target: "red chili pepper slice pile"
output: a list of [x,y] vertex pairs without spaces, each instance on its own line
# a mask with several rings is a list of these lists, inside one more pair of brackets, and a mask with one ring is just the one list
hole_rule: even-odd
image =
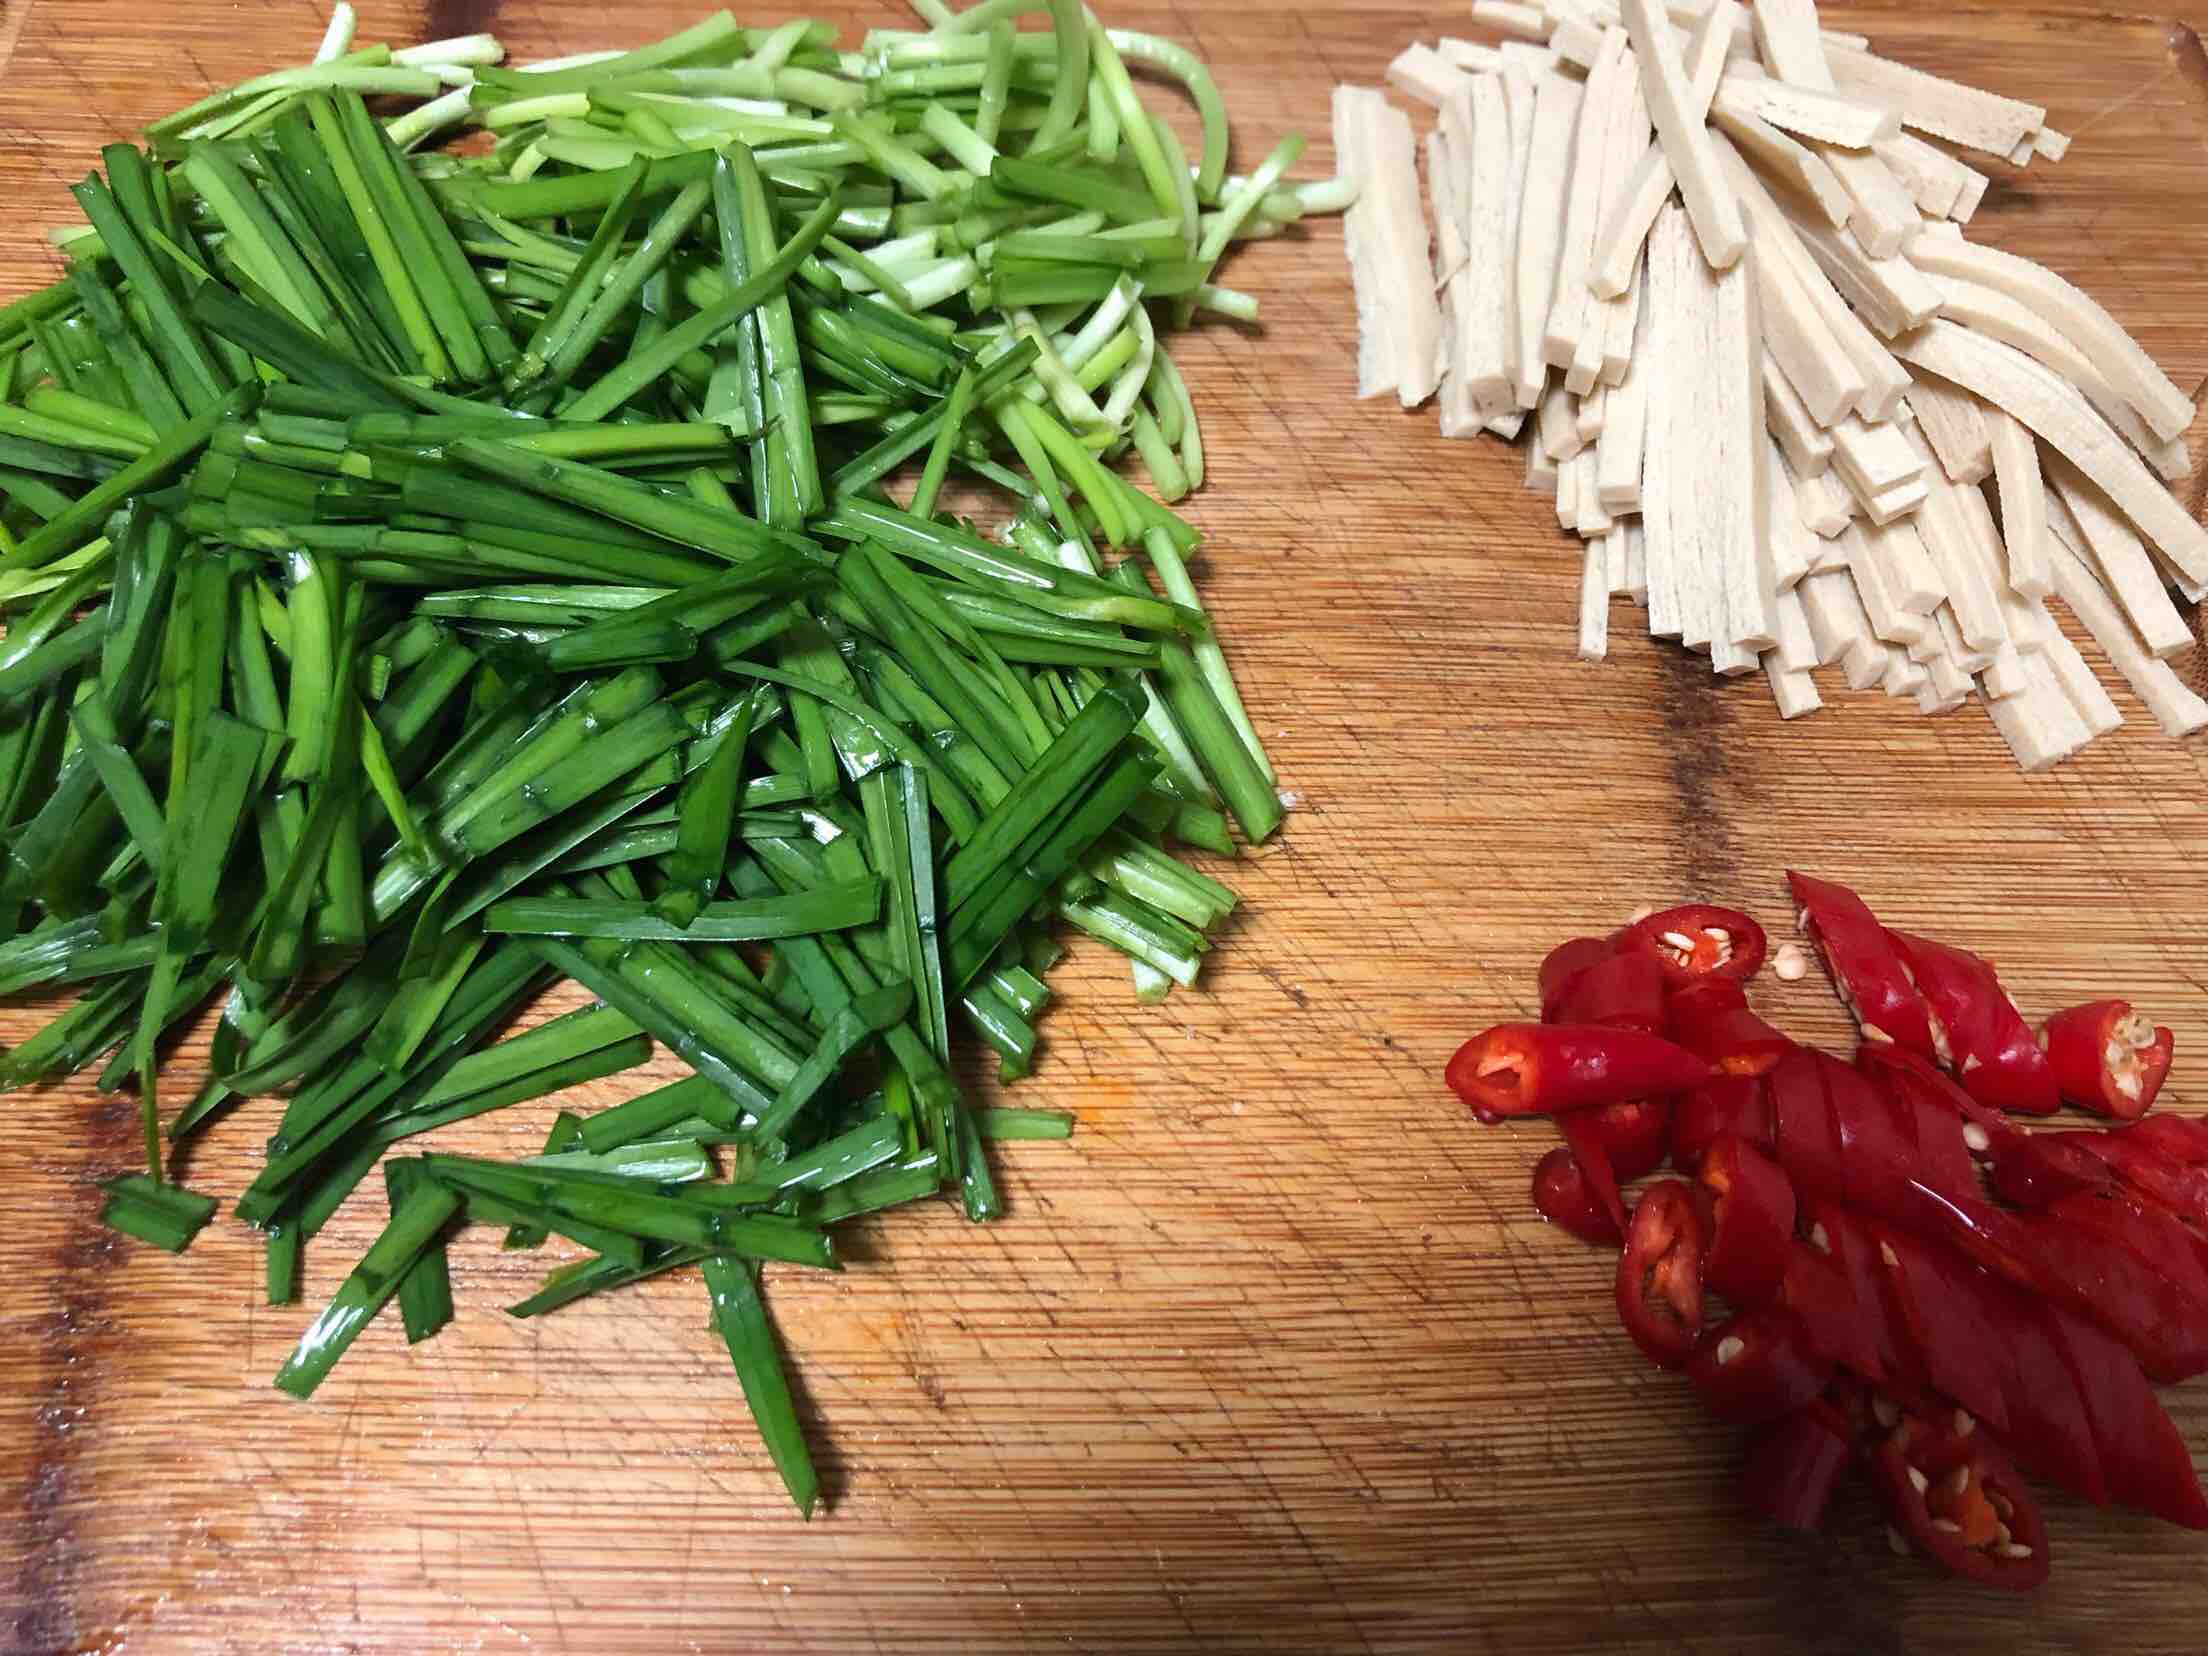
[[[2148,1114],[2171,1070],[2174,1036],[2116,998],[2059,1011],[2035,1034],[1983,956],[1883,924],[1846,886],[1790,873],[1800,918],[1864,1036],[1852,1061],[1796,1044],[1750,1007],[1747,988],[1768,951],[1765,931],[1744,912],[1696,903],[1649,914],[1610,936],[1569,938],[1540,963],[1541,1023],[1500,1024],[1463,1044],[1446,1079],[1484,1123],[1553,1115],[1564,1142],[1542,1155],[1531,1182],[1535,1209],[1577,1238],[1620,1249],[1615,1294],[1622,1326],[1653,1363],[1685,1374],[1711,1415],[1760,1430],[1741,1481],[1749,1507],[1780,1524],[1813,1530],[1850,1466],[1863,1470],[1885,1504],[1893,1540],[1974,1583],[2028,1590],[2048,1576],[2046,1524],[2018,1466],[2096,1504],[2119,1503],[2208,1530],[2208,1507],[2184,1444],[2150,1386],[2208,1371],[2208,1121]],[[2121,1125],[2035,1134],[2011,1115],[2052,1113],[2064,1102]],[[1668,1158],[1683,1175],[1628,1192]]]

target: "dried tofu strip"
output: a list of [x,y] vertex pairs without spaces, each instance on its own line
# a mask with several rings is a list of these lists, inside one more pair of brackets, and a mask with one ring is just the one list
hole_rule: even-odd
[[1857,49],[1827,45],[1826,60],[1837,88],[1846,93],[1897,112],[1904,126],[1967,147],[2007,158],[2023,139],[2045,126],[2045,108],[1975,89]]
[[2023,770],[2037,774],[2081,749],[2093,736],[2050,669],[2035,675],[2024,694],[1987,702],[1989,716]]
[[1583,17],[1567,17],[1556,23],[1548,39],[1559,60],[1584,72],[1591,71],[1603,49],[1604,30],[1601,25]]
[[1751,248],[1740,263],[1716,280],[1711,378],[1714,417],[1702,436],[1707,474],[1717,485],[1710,513],[1715,520],[1717,567],[1722,576],[1727,635],[1737,648],[1758,652],[1774,645],[1776,581],[1761,364],[1762,351],[1754,274],[1756,255]]
[[1637,62],[1628,50],[1621,59],[1616,104],[1608,130],[1602,193],[1592,223],[1583,275],[1585,322],[1567,382],[1616,384],[1623,378],[1630,355],[1639,302],[1636,261],[1633,277],[1619,295],[1601,299],[1592,294],[1591,269],[1601,234],[1626,189],[1640,158],[1650,149],[1652,129]]
[[1846,224],[1855,202],[1826,158],[1756,116],[1713,108],[1712,119],[1748,160],[1773,182],[1812,205],[1832,226]]
[[1726,113],[1751,115],[1793,135],[1843,150],[1866,151],[1876,142],[1897,135],[1900,123],[1889,107],[1770,78],[1744,64],[1735,63],[1721,79],[1712,108]]
[[1683,371],[1701,346],[1687,276],[1698,277],[1699,258],[1682,208],[1666,204],[1658,214],[1648,237],[1646,323],[1633,375],[1645,384],[1647,397],[1646,451],[1641,480],[1641,517],[1650,632],[1659,637],[1679,638],[1686,626],[1675,572],[1681,531],[1691,535],[1694,506],[1687,480],[1669,462],[1680,420],[1691,415],[1690,382]]
[[1607,385],[1616,386],[1625,378],[1638,335],[1638,323],[1645,287],[1637,255],[1632,278],[1623,295],[1614,301],[1604,301],[1606,318],[1602,378]]
[[1576,531],[1578,518],[1578,504],[1582,473],[1575,454],[1569,457],[1553,457],[1556,468],[1555,511],[1560,529]]
[[1925,439],[1946,475],[1957,483],[1981,482],[1993,469],[1992,435],[1984,407],[1976,398],[1940,379],[1921,376],[1907,395],[1908,404]]
[[1765,534],[1770,557],[1774,592],[1783,597],[1791,592],[1809,572],[1816,555],[1816,539],[1803,522],[1789,466],[1776,441],[1766,436],[1764,444],[1764,486],[1769,504]]
[[2034,136],[2034,148],[2037,155],[2052,162],[2059,162],[2065,157],[2071,142],[2071,136],[2043,126]]
[[1516,69],[1534,80],[1556,68],[1559,55],[1551,48],[1517,40],[1505,40],[1498,48],[1505,70]]
[[1574,462],[1579,472],[1576,530],[1583,537],[1607,536],[1616,526],[1616,520],[1600,502],[1597,469],[1597,450],[1591,447],[1582,451]]
[[1502,53],[1495,48],[1451,37],[1440,37],[1433,50],[1448,66],[1472,74],[1490,73],[1502,69],[1505,60]]
[[2065,531],[2075,548],[2088,553],[2103,583],[2123,607],[2151,654],[2164,659],[2190,651],[2195,642],[2191,629],[2171,601],[2159,571],[2143,543],[2105,495],[2085,481],[2068,462],[2056,457],[2045,468],[2052,491],[2048,510],[2051,521]]
[[1538,440],[1552,459],[1560,463],[1576,456],[1586,444],[1579,433],[1574,398],[1560,385],[1552,384],[1545,390],[1536,411]]
[[1865,514],[1871,523],[1882,526],[1893,523],[1917,510],[1926,498],[1929,484],[1920,476],[1896,485],[1891,489],[1866,498],[1858,497]]
[[[1602,299],[1616,298],[1625,292],[1654,218],[1677,184],[1672,164],[1661,139],[1646,145],[1618,193],[1614,194],[1598,240],[1589,275],[1590,290]],[[1724,61],[1713,25],[1689,40],[1686,61],[1688,88],[1687,115],[1698,128],[1705,122]],[[1654,120],[1646,69],[1636,58],[1642,112]]]
[[1646,536],[1639,518],[1622,522],[1620,532],[1626,536],[1624,563],[1625,594],[1644,607],[1650,602],[1646,570]]
[[1597,493],[1605,509],[1617,515],[1641,510],[1643,494],[1643,459],[1646,436],[1648,378],[1637,359],[1621,384],[1609,390],[1604,428],[1598,443]]
[[1772,336],[1766,305],[1766,349],[1762,367],[1764,381],[1767,424],[1795,470],[1807,476],[1822,473],[1831,462],[1834,443],[1828,430],[1817,421],[1770,348]]
[[1466,215],[1470,194],[1468,132],[1453,131],[1446,119],[1427,139],[1427,172],[1440,268],[1443,272],[1443,368],[1438,400],[1439,428],[1445,438],[1470,438],[1480,433],[1487,415],[1474,402],[1470,384],[1458,366],[1464,338],[1470,324],[1467,312],[1468,293],[1475,261],[1470,257]]
[[[1754,22],[1744,9],[1736,5],[1728,8],[1728,49],[1733,55],[1751,57],[1757,52],[1757,35]],[[1666,11],[1674,23],[1689,28],[1704,20],[1712,8],[1712,0],[1667,0]],[[1820,33],[1825,44],[1848,46],[1863,50],[1868,44],[1867,37],[1851,33],[1827,30]]]
[[2037,133],[2031,133],[2022,138],[2006,157],[2011,165],[2021,168],[2028,166],[2037,153],[2036,142]]
[[[2002,633],[2020,652],[2033,653],[2042,647],[2045,631],[2043,606],[2015,592],[2006,582],[2007,552],[1982,487],[1958,487],[1952,497],[1970,537],[1974,559],[1968,572],[1976,584],[1991,597]],[[1982,630],[1991,637],[1991,626]]]
[[1566,205],[1566,182],[1572,166],[1572,148],[1583,96],[1581,83],[1551,72],[1538,83],[1528,160],[1521,192],[1516,274],[1516,327],[1518,354],[1514,392],[1519,407],[1533,408],[1540,399],[1546,372],[1543,338],[1554,287]]
[[2208,703],[2189,689],[2168,662],[2150,654],[2098,580],[2072,550],[2058,543],[2050,550],[2057,592],[2167,733],[2180,738],[2208,726]]
[[2012,644],[2004,642],[1996,650],[1992,660],[1978,672],[1979,686],[1988,699],[2002,699],[2025,693],[2032,683],[2032,676],[2024,658]]
[[1545,362],[1566,372],[1566,383],[1577,396],[1591,389],[1600,368],[1599,349],[1583,375],[1575,372],[1580,343],[1591,321],[1592,298],[1586,279],[1598,230],[1611,147],[1611,130],[1630,98],[1621,76],[1627,46],[1622,31],[1606,32],[1582,96],[1574,139],[1552,296],[1541,344]]
[[1659,143],[1649,145],[1613,200],[1610,216],[1598,240],[1588,279],[1590,290],[1599,298],[1612,299],[1622,294],[1629,285],[1649,229],[1674,186],[1673,174]]
[[1890,338],[1922,324],[1937,312],[1941,298],[1940,290],[1903,256],[1873,257],[1849,227],[1837,229],[1796,214],[1793,221],[1804,245],[1837,289],[1879,333]]
[[1774,651],[1761,659],[1774,700],[1782,719],[1791,720],[1819,710],[1824,706],[1812,675],[1806,670],[1795,670],[1784,666]]
[[1549,453],[1536,432],[1534,439],[1526,443],[1527,463],[1526,488],[1531,492],[1553,496],[1559,492],[1560,475],[1558,463]]
[[1756,225],[1759,243],[1782,259],[1823,325],[1854,367],[1849,380],[1860,379],[1863,389],[1853,404],[1865,420],[1888,419],[1911,381],[1906,371],[1849,306],[1799,236],[1794,218],[1786,213],[1746,161],[1727,142],[1720,140],[1722,152]]
[[1912,250],[1914,259],[1926,273],[1979,283],[2006,294],[2038,313],[2089,358],[2100,362],[2116,392],[2134,407],[2160,440],[2180,438],[2191,426],[2195,407],[2104,308],[2055,272],[2019,256],[1957,238],[1926,237]]
[[1925,467],[1896,423],[1868,424],[1852,414],[1830,428],[1834,443],[1834,462],[1858,497],[1868,503],[1880,496],[1889,494],[1918,478]]
[[2087,729],[2095,736],[2109,733],[2123,724],[2122,716],[2114,701],[2084,658],[2068,638],[2056,630],[2048,641],[2046,654],[2054,676]]
[[[1889,642],[1887,646],[1887,669],[1879,684],[1886,695],[1897,698],[1912,697],[1929,683],[1928,674],[1923,666],[1911,660],[1901,647]],[[1925,711],[1934,711],[1930,706]]]
[[1607,541],[1606,537],[1588,540],[1583,552],[1576,654],[1581,660],[1598,661],[1606,657],[1610,595]]
[[1576,423],[1582,442],[1591,445],[1597,442],[1607,422],[1608,388],[1599,388],[1591,394],[1580,399],[1576,411]]
[[1774,608],[1776,640],[1773,651],[1780,664],[1793,671],[1806,672],[1818,665],[1818,652],[1809,627],[1802,598],[1798,590],[1789,590],[1778,595]]
[[1845,568],[1808,575],[1798,589],[1820,666],[1840,665],[1851,688],[1864,690],[1877,682],[1885,667],[1885,649],[1876,637],[1852,576]]
[[1899,254],[1923,223],[1913,199],[1879,156],[1870,151],[1826,150],[1826,157],[1852,204],[1846,223],[1873,258],[1885,258]]
[[2163,443],[2102,371],[2040,313],[2008,294],[1976,282],[1952,276],[1934,276],[1943,293],[1941,315],[2024,352],[2054,372],[2055,376],[2073,386],[2102,418],[2166,480],[2181,480],[2189,471],[2189,457],[2182,437]]
[[1702,118],[1696,113],[1685,66],[1666,20],[1658,13],[1653,0],[1622,0],[1621,10],[1637,58],[1652,119],[1665,156],[1676,177],[1705,258],[1714,269],[1725,269],[1737,262],[1746,246],[1746,232],[1737,197],[1724,173]]
[[1900,182],[1910,190],[1920,209],[1938,219],[1966,222],[1972,217],[1991,181],[1988,176],[1912,133],[1907,132],[1874,146],[1874,152],[1891,168]]
[[1831,543],[1843,536],[1853,519],[1853,497],[1837,474],[1829,470],[1813,475],[1796,474],[1796,495],[1804,524],[1822,540]]
[[1506,171],[1505,238],[1496,260],[1504,297],[1503,314],[1504,366],[1515,411],[1500,418],[1523,420],[1523,405],[1518,404],[1517,389],[1522,377],[1521,314],[1519,251],[1524,222],[1523,200],[1528,179],[1537,101],[1536,81],[1529,74],[1508,67],[1498,76],[1503,92],[1509,141],[1509,154]]
[[1471,81],[1443,107],[1439,131],[1448,139],[1452,187],[1463,189],[1460,216],[1468,258],[1451,281],[1455,380],[1461,386],[1462,412],[1474,427],[1516,406],[1504,348],[1510,298],[1505,287],[1505,261],[1497,255],[1508,243],[1510,137],[1502,81],[1485,75]]
[[1405,408],[1423,402],[1438,386],[1441,329],[1420,202],[1414,143],[1408,118],[1375,89],[1340,86],[1333,98],[1334,134],[1340,169],[1358,185],[1358,199],[1344,217],[1359,323],[1359,397],[1395,389]]
[[1836,90],[1826,60],[1814,0],[1753,0],[1753,25],[1759,56],[1767,71],[1777,80],[1814,90],[1827,91]]
[[1471,10],[1472,21],[1503,34],[1531,41],[1545,41],[1551,29],[1551,18],[1542,6],[1516,3],[1512,0],[1474,0]]
[[2009,640],[1997,587],[1998,566],[1979,541],[1974,523],[1966,514],[1960,496],[1977,491],[1937,478],[1931,482],[1928,497],[1913,526],[1929,560],[1939,572],[1947,590],[1947,606],[1963,641],[1973,650],[1992,651]]
[[1883,526],[1854,523],[1844,534],[1849,566],[1878,637],[1903,646],[1922,640],[1928,623],[1925,618],[1945,596],[1912,527],[1905,523]]
[[1963,386],[2017,418],[2104,490],[2116,506],[2192,580],[2208,580],[2208,534],[2079,395],[2022,352],[1939,318],[1895,345],[1897,355]]
[[1448,97],[1470,78],[1465,72],[1447,62],[1431,47],[1413,42],[1390,62],[1385,74],[1386,84],[1408,97],[1431,108],[1440,109]]
[[1941,645],[1922,660],[1937,703],[1943,706],[1967,696],[1971,688],[1971,674],[1987,664],[1986,660],[1970,654],[1955,632],[1950,612],[1944,607],[1933,615],[1934,635]]

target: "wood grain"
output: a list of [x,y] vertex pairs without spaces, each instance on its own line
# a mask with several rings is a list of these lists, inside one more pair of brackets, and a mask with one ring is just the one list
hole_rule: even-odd
[[[1477,1131],[1435,1084],[1441,1062],[1470,1028],[1525,1010],[1533,963],[1559,934],[1611,925],[1642,900],[1708,894],[1785,920],[1779,872],[1797,862],[1858,884],[1893,918],[1994,953],[2029,1011],[2122,989],[2181,1029],[2176,1095],[2208,1097],[2203,751],[2166,742],[2113,682],[2131,725],[2047,779],[2023,779],[1979,715],[1936,720],[1828,687],[1837,708],[1783,730],[1760,684],[1719,687],[1680,653],[1624,634],[1607,665],[1571,661],[1577,558],[1499,447],[1441,442],[1431,413],[1352,403],[1351,311],[1335,227],[1324,225],[1239,256],[1229,279],[1262,298],[1265,332],[1209,325],[1180,348],[1206,422],[1208,590],[1298,812],[1279,850],[1234,871],[1248,902],[1198,993],[1144,1011],[1096,949],[1077,950],[1024,1101],[1077,1110],[1077,1138],[1004,1155],[1011,1216],[979,1230],[942,1208],[859,1229],[845,1275],[771,1278],[834,1502],[810,1528],[788,1514],[689,1278],[529,1323],[498,1314],[542,1268],[473,1233],[454,1252],[459,1324],[418,1352],[379,1322],[309,1406],[267,1385],[310,1310],[263,1306],[259,1248],[227,1220],[176,1261],[100,1232],[91,1182],[131,1161],[128,1108],[78,1087],[10,1098],[0,1167],[11,1210],[0,1308],[0,1645],[48,1650],[1157,1650],[2199,1648],[2208,1539],[2054,1499],[2055,1581],[2023,1605],[1964,1589],[1890,1558],[1866,1500],[1844,1501],[1826,1538],[1802,1542],[1748,1522],[1731,1496],[1741,1446],[1617,1336],[1605,1260],[1534,1222],[1524,1194],[1540,1131]],[[1909,61],[2047,102],[2073,153],[1997,185],[1972,233],[2054,263],[2104,300],[2186,387],[2208,377],[2208,133],[2199,42],[2169,19],[2062,4],[1894,4],[1828,11]],[[1,284],[15,293],[52,267],[37,237],[96,148],[218,83],[312,48],[320,1],[13,0],[0,31],[20,29],[0,92]],[[1218,69],[1245,164],[1294,126],[1326,167],[1326,93],[1460,18],[1387,5],[1112,3],[1110,20],[1188,38]],[[523,54],[648,38],[689,17],[688,5],[363,4],[364,38],[495,26]],[[234,1194],[273,1116],[248,1105],[191,1154],[194,1186]],[[308,1257],[308,1301],[331,1289],[379,1223],[381,1196],[348,1207]],[[473,1151],[533,1148],[551,1108],[536,1105],[447,1133]],[[1796,1032],[1838,1039],[1838,1011],[1816,982],[1766,994]],[[2169,1399],[2192,1443],[2208,1448],[2208,1408],[2196,1386]],[[892,17],[838,4],[820,11],[849,30]],[[638,1090],[626,1077],[584,1091],[594,1106]]]

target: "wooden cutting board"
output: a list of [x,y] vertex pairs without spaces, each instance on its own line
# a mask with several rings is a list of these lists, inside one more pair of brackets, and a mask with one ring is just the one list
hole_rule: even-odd
[[[1758,681],[1723,686],[1619,607],[1611,662],[1571,660],[1578,555],[1498,445],[1441,442],[1431,412],[1352,402],[1353,322],[1335,224],[1240,254],[1227,278],[1263,300],[1264,332],[1211,323],[1177,347],[1205,419],[1207,590],[1297,812],[1278,848],[1233,871],[1246,900],[1198,992],[1146,1010],[1093,946],[1063,969],[1039,1074],[1013,1096],[1079,1113],[1074,1141],[1007,1151],[1008,1218],[977,1230],[941,1207],[855,1228],[843,1275],[771,1277],[832,1503],[808,1528],[790,1516],[689,1276],[525,1323],[501,1315],[545,1266],[472,1232],[453,1252],[458,1323],[416,1352],[381,1321],[308,1406],[270,1391],[273,1369],[379,1224],[382,1195],[362,1193],[309,1253],[306,1306],[263,1305],[261,1249],[228,1220],[175,1260],[101,1231],[91,1182],[132,1162],[131,1107],[78,1087],[9,1098],[0,1159],[9,1212],[0,1308],[0,1638],[12,1650],[1270,1649],[1689,1647],[2194,1649],[2208,1604],[2208,1539],[2051,1497],[2055,1580],[2028,1603],[1993,1598],[1892,1558],[1867,1498],[1841,1501],[1825,1538],[1802,1541],[1748,1521],[1732,1495],[1741,1447],[1616,1332],[1607,1260],[1535,1221],[1525,1185],[1547,1130],[1479,1131],[1436,1081],[1465,1033],[1528,1008],[1532,968],[1549,943],[1675,896],[1738,900],[1783,926],[1782,868],[1795,863],[1858,884],[1889,918],[1993,953],[2028,1011],[2124,991],[2181,1029],[2175,1095],[2208,1104],[2204,751],[2164,740],[2120,687],[2128,726],[2049,778],[2022,778],[1979,713],[1934,721],[1867,695],[1783,728]],[[2078,141],[2067,163],[2001,176],[1972,233],[2052,263],[2100,296],[2187,389],[2208,376],[2208,61],[2187,27],[2075,4],[1914,7],[1895,2],[1828,13],[1909,62],[2041,101]],[[74,216],[64,191],[104,144],[212,87],[312,51],[321,1],[9,0],[0,29],[4,292],[49,279],[39,228]],[[1312,136],[1303,172],[1328,168],[1327,93],[1336,80],[1375,81],[1400,44],[1462,29],[1464,8],[1112,0],[1110,21],[1187,38],[1217,69],[1246,166],[1290,128]],[[648,39],[696,15],[671,1],[364,4],[363,40],[496,29],[525,57]],[[234,1195],[273,1119],[250,1105],[189,1153],[192,1186]],[[550,1119],[541,1103],[448,1134],[467,1150],[525,1153]],[[1790,1030],[1837,1041],[1842,1021],[1820,982],[1765,992]],[[2195,1386],[2168,1398],[2193,1444],[2208,1451],[2208,1398]],[[848,32],[901,15],[820,7]],[[627,1076],[586,1090],[591,1108],[641,1089]]]

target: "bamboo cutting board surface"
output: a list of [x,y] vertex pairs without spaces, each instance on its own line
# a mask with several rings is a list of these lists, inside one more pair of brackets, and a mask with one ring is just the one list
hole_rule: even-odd
[[[9,1268],[0,1277],[0,1644],[14,1650],[1392,1650],[1418,1648],[2198,1649],[2208,1595],[2208,1539],[2050,1496],[2055,1579],[2028,1603],[1995,1599],[1891,1558],[1867,1496],[1844,1498],[1822,1540],[1780,1536],[1736,1507],[1739,1444],[1616,1331],[1608,1259],[1539,1224],[1525,1189],[1548,1130],[1479,1131],[1437,1084],[1443,1060],[1472,1028],[1528,1011],[1533,965],[1554,940],[1685,895],[1741,902],[1780,930],[1790,862],[1857,884],[1888,918],[1992,953],[2028,1012],[2122,991],[2180,1029],[2176,1098],[2208,1105],[2204,752],[2167,742],[2111,676],[2130,725],[2048,778],[2024,779],[1978,712],[1932,722],[1872,694],[1783,729],[1759,681],[1721,686],[1618,605],[1611,662],[1571,660],[1578,554],[1498,445],[1441,442],[1431,412],[1352,402],[1354,329],[1336,225],[1241,253],[1226,279],[1263,300],[1263,333],[1212,323],[1177,346],[1205,420],[1207,593],[1297,811],[1278,849],[1233,871],[1246,902],[1196,993],[1144,1010],[1093,946],[1061,970],[1038,1073],[1013,1099],[1077,1111],[1077,1137],[1004,1152],[1009,1217],[980,1229],[937,1207],[855,1227],[844,1274],[769,1280],[832,1502],[808,1528],[790,1515],[689,1276],[521,1324],[499,1314],[546,1266],[475,1230],[453,1249],[457,1324],[415,1352],[382,1319],[307,1406],[270,1390],[274,1367],[381,1222],[382,1193],[363,1191],[308,1253],[305,1305],[267,1308],[255,1238],[225,1218],[176,1260],[102,1232],[91,1182],[133,1161],[132,1104],[76,1087],[10,1097],[0,1147]],[[2078,141],[2067,163],[2002,174],[1971,234],[2051,262],[2099,296],[2188,390],[2208,376],[2208,58],[2182,23],[2070,4],[1909,7],[1896,2],[1827,12],[1903,60],[2042,102]],[[0,20],[4,292],[49,279],[40,227],[76,217],[64,193],[97,148],[212,87],[312,51],[321,1],[10,0]],[[1108,21],[1186,38],[1212,62],[1235,116],[1240,166],[1292,128],[1312,136],[1302,173],[1328,168],[1327,93],[1337,79],[1375,82],[1398,46],[1463,29],[1463,8],[1112,0]],[[524,57],[648,39],[696,15],[670,0],[363,4],[363,40],[495,29]],[[266,1103],[240,1109],[188,1154],[190,1184],[234,1197],[274,1119]],[[1793,1032],[1837,1042],[1842,1020],[1822,984],[1763,980],[1763,1005]],[[553,1109],[539,1103],[446,1133],[471,1151],[533,1151]],[[2208,1451],[2208,1391],[2168,1396],[2192,1444]],[[902,17],[838,4],[821,10],[852,34]],[[586,1089],[585,1108],[643,1090],[631,1075]],[[40,1014],[7,1010],[0,1038],[19,1040]]]

